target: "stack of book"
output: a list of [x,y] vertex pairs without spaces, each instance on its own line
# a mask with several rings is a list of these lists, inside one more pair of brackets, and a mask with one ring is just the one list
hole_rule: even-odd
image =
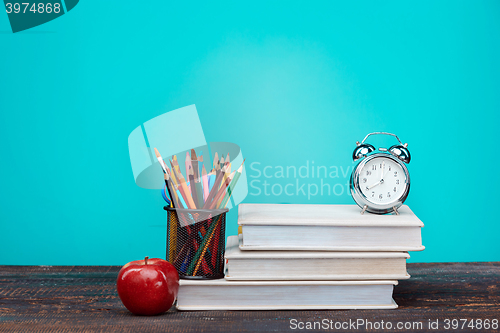
[[264,310],[287,309],[387,309],[398,307],[392,298],[393,289],[400,279],[410,278],[406,271],[406,261],[409,257],[407,251],[423,251],[421,236],[423,224],[406,205],[399,209],[399,215],[377,215],[366,213],[361,216],[359,206],[353,205],[244,204],[240,204],[238,222],[241,234],[228,237],[226,249],[226,270],[225,279],[215,280],[182,280],[176,305],[179,310]]

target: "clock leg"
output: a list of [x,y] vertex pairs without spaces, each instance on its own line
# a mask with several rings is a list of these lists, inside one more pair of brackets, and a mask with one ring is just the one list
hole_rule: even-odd
[[399,213],[396,207],[394,205],[393,209],[396,215],[399,215]]
[[361,214],[362,216],[368,207],[366,206],[368,205],[364,205],[364,206],[361,212]]

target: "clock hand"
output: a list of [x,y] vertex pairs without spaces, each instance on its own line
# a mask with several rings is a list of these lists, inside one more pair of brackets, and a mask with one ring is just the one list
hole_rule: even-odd
[[366,189],[369,190],[374,187],[384,182],[382,181],[384,180],[381,180],[375,184],[371,185],[372,186],[367,186]]
[[384,176],[385,163],[382,164],[381,173],[381,180],[383,180]]
[[[389,171],[388,169],[383,176],[382,179],[383,180]],[[385,165],[384,164],[384,166],[385,166]]]

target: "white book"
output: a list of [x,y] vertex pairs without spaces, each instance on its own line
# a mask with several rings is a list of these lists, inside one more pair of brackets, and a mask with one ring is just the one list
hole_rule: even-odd
[[177,309],[182,311],[201,310],[295,310],[348,309],[391,309],[398,307],[392,298],[393,288],[397,281],[388,280],[372,281],[228,281],[224,279],[216,280],[181,280],[177,300]]
[[241,227],[243,239],[240,249],[245,250],[299,250],[322,251],[419,251],[423,250],[421,235],[423,224],[411,210],[408,206],[404,205],[399,209],[399,215],[379,215],[368,213],[360,214],[361,209],[356,205],[326,205],[292,204],[239,204],[239,210],[238,223]]
[[242,251],[238,248],[242,237],[230,236],[227,240],[225,255],[226,261],[226,270],[225,279],[230,280],[394,280],[398,280],[410,278],[406,270],[406,259],[410,257],[407,252],[337,252],[315,251]]

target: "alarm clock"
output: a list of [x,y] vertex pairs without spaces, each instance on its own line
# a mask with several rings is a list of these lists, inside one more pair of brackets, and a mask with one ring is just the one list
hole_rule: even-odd
[[[385,214],[393,212],[399,215],[398,209],[404,202],[409,194],[410,184],[410,178],[408,170],[406,166],[410,161],[411,157],[407,148],[408,144],[403,144],[395,134],[384,132],[376,132],[367,134],[361,143],[356,142],[357,146],[352,154],[353,161],[359,161],[353,170],[350,180],[350,190],[354,201],[362,208],[361,215],[366,211],[371,213],[380,214]],[[389,135],[395,137],[400,144],[394,145],[387,149],[381,147],[377,149],[372,145],[365,142],[367,138],[372,135]]]

